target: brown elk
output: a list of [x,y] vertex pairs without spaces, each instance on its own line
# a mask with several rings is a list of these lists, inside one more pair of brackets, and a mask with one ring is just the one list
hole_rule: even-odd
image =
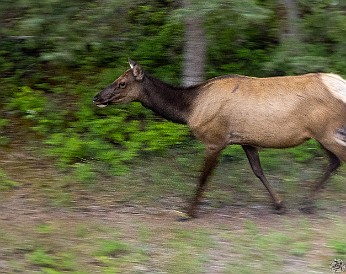
[[227,145],[234,144],[242,145],[254,173],[265,186],[272,198],[276,209],[280,210],[284,208],[283,201],[270,185],[263,172],[258,153],[258,148],[285,148],[297,146],[312,138],[318,141],[326,151],[330,160],[327,169],[321,178],[316,181],[310,199],[319,190],[330,176],[340,165],[342,161],[346,161],[346,81],[338,75],[322,73],[314,73],[298,76],[290,76],[266,78],[258,78],[235,75],[229,75],[213,78],[201,84],[189,87],[174,87],[159,80],[144,72],[139,64],[129,59],[130,69],[94,97],[94,105],[104,107],[111,104],[126,103],[133,101],[138,101],[161,116],[171,121],[188,125],[194,134],[206,147],[206,157],[195,195],[188,209],[188,215],[193,218],[196,214],[196,210],[206,186],[207,179],[216,165],[220,153]]

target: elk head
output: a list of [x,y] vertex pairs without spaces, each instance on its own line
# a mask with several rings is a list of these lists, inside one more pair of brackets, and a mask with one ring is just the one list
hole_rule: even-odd
[[142,69],[139,64],[129,58],[130,69],[124,72],[122,75],[106,88],[100,92],[94,97],[93,101],[96,106],[101,107],[105,107],[110,104],[127,103],[139,99],[140,93],[142,89],[142,82],[144,78],[144,73]]

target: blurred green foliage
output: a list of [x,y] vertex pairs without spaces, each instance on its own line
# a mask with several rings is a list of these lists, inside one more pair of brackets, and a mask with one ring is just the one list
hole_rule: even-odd
[[22,86],[19,91],[15,93],[13,97],[6,107],[8,110],[12,110],[19,113],[19,115],[25,119],[32,120],[39,120],[45,107],[47,104],[47,100],[43,93],[39,91],[34,90],[27,86]]
[[8,144],[9,140],[5,135],[6,130],[5,129],[9,122],[8,119],[2,118],[0,116],[0,144],[1,146],[6,145]]
[[[174,0],[159,0],[76,1],[56,0],[42,1],[17,0],[0,2],[0,78],[1,110],[0,131],[5,132],[9,119],[18,118],[29,122],[29,128],[45,140],[47,154],[55,158],[58,164],[64,168],[73,168],[76,178],[93,181],[95,170],[112,174],[121,174],[127,170],[127,163],[135,157],[153,151],[162,151],[177,144],[187,142],[191,145],[189,133],[186,127],[162,120],[137,103],[97,110],[92,104],[92,97],[116,78],[126,69],[128,56],[138,61],[152,74],[173,84],[179,84],[182,62],[184,25],[182,19],[185,14],[198,11],[204,17],[208,40],[208,60],[206,73],[208,78],[228,73],[244,74],[254,76],[268,76],[319,71],[332,71],[346,76],[346,7],[343,1],[329,0],[299,1],[300,19],[300,39],[281,43],[280,38],[280,8],[276,0],[247,0],[245,5],[241,0],[215,1],[208,3],[193,2],[193,11],[183,11]],[[314,155],[314,149],[303,150],[298,147],[291,152],[297,160],[306,161]],[[308,148],[317,146],[310,143]],[[4,146],[9,142],[1,141]]]

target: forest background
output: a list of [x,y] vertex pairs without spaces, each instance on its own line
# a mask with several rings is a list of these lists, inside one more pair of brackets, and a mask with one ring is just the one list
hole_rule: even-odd
[[[346,2],[339,0],[246,0],[186,1],[157,0],[77,1],[55,0],[30,1],[26,0],[10,1],[0,1],[0,42],[1,146],[8,146],[17,138],[12,132],[20,133],[29,146],[38,146],[43,154],[53,156],[59,166],[88,173],[92,176],[97,171],[118,175],[127,171],[127,163],[135,157],[156,151],[161,152],[176,145],[197,146],[186,128],[163,120],[136,103],[126,106],[112,107],[100,110],[92,105],[92,96],[113,81],[128,67],[127,57],[137,60],[151,74],[172,84],[188,84],[224,74],[241,74],[258,77],[299,74],[311,72],[332,72],[346,76]],[[312,150],[302,150],[299,157],[307,158]]]
[[285,200],[288,209],[285,215],[274,214],[268,193],[253,173],[240,146],[231,146],[224,151],[201,205],[199,218],[184,223],[176,222],[177,212],[183,210],[195,191],[196,178],[203,159],[204,147],[192,137],[187,127],[166,121],[137,103],[98,108],[92,104],[93,97],[129,68],[128,58],[135,60],[149,73],[173,85],[187,85],[225,74],[241,74],[258,77],[301,74],[312,72],[334,72],[346,78],[346,4],[345,0],[108,0],[0,0],[0,269],[0,273],[221,273],[330,273],[330,266],[340,260],[346,263],[345,164],[328,182],[316,199],[316,214],[306,215],[299,211],[300,204],[327,165],[327,158],[316,142],[310,141],[299,147],[285,150],[266,149],[260,151],[261,162],[268,179]]

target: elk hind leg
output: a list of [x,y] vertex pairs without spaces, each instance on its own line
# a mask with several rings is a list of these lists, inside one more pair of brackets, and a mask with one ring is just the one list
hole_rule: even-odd
[[[341,163],[341,162],[338,156],[334,153],[328,149],[324,147],[325,150],[329,158],[329,163],[326,170],[322,176],[322,177],[317,180],[314,184],[310,194],[309,195],[303,202],[302,205],[301,210],[306,213],[313,213],[315,209],[314,202],[315,197],[319,190],[323,188],[326,182],[335,171],[340,167]],[[335,146],[338,147],[339,145]]]
[[252,146],[246,145],[242,146],[246,154],[249,161],[251,167],[254,173],[261,181],[268,191],[271,196],[274,203],[276,209],[281,213],[285,211],[285,206],[284,206],[282,198],[275,191],[265,176],[262,169],[259,156],[258,153],[257,148]]
[[313,198],[320,189],[324,186],[326,181],[329,179],[333,172],[334,172],[340,167],[341,163],[340,159],[333,153],[331,151],[327,150],[325,151],[327,152],[329,159],[329,163],[325,172],[322,177],[318,180],[316,182],[312,189],[311,198]]

